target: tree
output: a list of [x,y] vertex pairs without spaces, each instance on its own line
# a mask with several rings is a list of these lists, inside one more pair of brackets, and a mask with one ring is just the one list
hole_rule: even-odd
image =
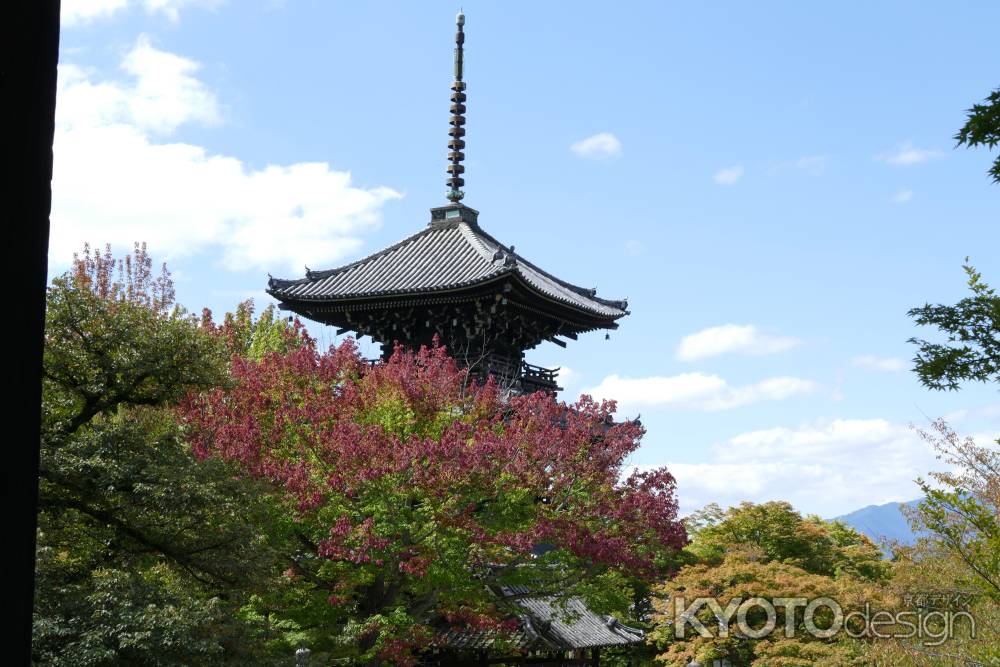
[[[703,636],[686,627],[680,639],[675,632],[677,604],[684,609],[700,598],[715,599],[723,610],[734,600],[797,598],[811,600],[824,597],[836,600],[845,610],[862,607],[865,602],[876,603],[885,596],[879,586],[846,577],[837,579],[808,572],[799,567],[768,559],[763,551],[750,544],[729,551],[718,565],[703,563],[687,566],[674,578],[657,589],[655,622],[656,626],[650,637],[662,650],[657,659],[660,663],[682,667],[695,660],[702,665],[725,659],[736,665],[781,665],[839,667],[864,664],[865,646],[843,635],[827,638],[815,637],[806,630],[804,605],[775,606],[775,631],[759,638],[743,634],[738,627],[738,613],[734,607],[729,630],[721,634],[717,616],[709,606],[703,606],[695,617],[707,628],[712,630],[711,636]],[[755,606],[746,615],[747,625],[754,630],[762,629],[768,621],[764,610]],[[824,606],[811,620],[820,629],[830,628],[833,621],[832,612]],[[785,635],[786,626],[795,629],[792,638]]]
[[972,295],[961,300],[956,305],[930,304],[911,309],[908,314],[919,326],[936,326],[946,337],[946,343],[936,343],[913,337],[907,341],[919,347],[914,362],[914,371],[925,386],[932,389],[957,390],[964,381],[1000,383],[1000,296],[984,282],[980,273],[966,261],[963,267],[968,277],[968,284]]
[[828,522],[814,516],[804,518],[786,501],[774,501],[760,504],[745,502],[724,512],[714,503],[694,515],[695,525],[691,526],[692,542],[686,550],[700,562],[717,565],[723,561],[727,552],[748,545],[756,546],[768,562],[775,561],[794,566],[807,572],[823,576],[838,576],[845,573],[864,580],[882,580],[887,574],[887,568],[881,559],[881,552],[871,540],[839,521]]
[[624,612],[630,603],[627,576],[662,574],[687,537],[676,517],[673,477],[663,468],[620,477],[627,457],[638,447],[643,430],[636,422],[612,423],[613,402],[597,403],[586,397],[569,406],[544,393],[503,399],[494,384],[471,385],[442,346],[406,352],[398,347],[389,360],[371,365],[360,357],[352,340],[322,353],[303,333],[302,345],[285,353],[269,352],[258,360],[233,357],[231,386],[193,393],[182,409],[194,450],[201,458],[236,462],[246,477],[267,481],[274,495],[296,511],[296,536],[310,548],[288,571],[288,578],[308,585],[313,601],[322,598],[325,609],[310,607],[309,613],[324,614],[325,650],[339,650],[356,660],[387,660],[403,665],[443,627],[453,623],[503,633],[508,609],[487,587],[527,585],[537,594],[565,599],[578,594],[599,610]]
[[933,432],[920,431],[921,435],[954,470],[947,472],[931,472],[930,477],[938,484],[933,486],[925,480],[917,480],[926,497],[910,516],[915,529],[929,533],[938,544],[953,555],[969,569],[964,585],[974,587],[996,602],[1000,602],[1000,447],[978,446],[972,438],[961,439],[944,420],[940,419],[932,423]]
[[259,360],[269,353],[285,353],[302,345],[304,328],[297,318],[289,322],[277,317],[274,305],[269,305],[254,319],[254,304],[252,300],[247,300],[238,304],[234,313],[226,313],[222,326],[217,326],[212,320],[212,313],[206,309],[202,316],[202,326],[220,335],[231,355]]
[[[967,566],[970,580],[995,601],[1000,601],[1000,457],[1000,439],[993,445],[979,446],[971,438],[961,439],[943,419],[932,423],[932,432],[919,432],[957,472],[930,473],[936,485],[917,480],[926,495],[913,516],[915,527],[928,531],[934,540]],[[972,295],[953,305],[927,305],[909,311],[917,324],[935,326],[947,335],[947,344],[932,343],[914,338],[909,341],[919,346],[914,369],[923,384],[934,389],[957,390],[964,381],[1000,383],[1000,296],[984,282],[980,273],[967,263],[964,267]]]
[[[958,145],[964,145],[968,147],[979,146],[985,146],[992,150],[1000,141],[1000,87],[988,95],[983,104],[976,104],[967,111],[967,121],[955,137]],[[994,182],[1000,183],[1000,155],[994,161],[989,172]]]
[[893,578],[890,584],[893,593],[909,611],[920,610],[929,615],[949,612],[958,615],[969,613],[974,621],[974,625],[963,615],[958,622],[944,622],[939,618],[929,617],[932,622],[926,635],[938,635],[937,639],[928,636],[922,642],[916,637],[899,637],[871,645],[868,656],[872,664],[900,667],[922,667],[928,664],[959,667],[978,664],[985,665],[1000,664],[1000,607],[987,596],[977,594],[976,587],[969,588],[969,567],[948,548],[934,540],[924,539],[909,547],[898,547],[894,554]]
[[58,665],[167,664],[216,664],[228,661],[266,663],[265,632],[240,618],[241,609],[254,591],[267,591],[282,580],[278,544],[283,533],[283,517],[254,482],[235,476],[233,467],[220,461],[197,462],[184,442],[174,405],[190,391],[210,389],[228,382],[228,350],[221,337],[175,306],[168,272],[154,278],[146,248],[137,246],[134,254],[121,261],[87,249],[68,274],[56,278],[48,289],[44,365],[36,599],[33,654],[36,663]]
[[[888,602],[884,585],[891,573],[891,564],[882,560],[879,548],[866,537],[841,522],[827,522],[815,516],[803,517],[787,502],[745,503],[724,511],[713,503],[686,519],[692,542],[685,550],[691,560],[674,578],[654,589],[655,627],[650,638],[662,649],[657,659],[667,665],[687,665],[692,659],[708,665],[714,660],[729,659],[733,665],[862,665],[866,647],[843,634],[828,638],[816,637],[806,631],[804,607],[776,607],[775,632],[758,638],[736,632],[736,608],[732,608],[732,631],[705,636],[689,631],[677,638],[677,605],[684,609],[701,597],[717,601],[720,611],[704,605],[695,616],[707,628],[718,628],[718,611],[724,616],[731,600],[828,597],[836,600],[847,611],[868,603]],[[746,616],[750,628],[759,629],[768,621],[763,609],[754,606]],[[819,628],[827,628],[833,620],[829,610],[824,609],[814,621]],[[785,636],[785,627],[795,628],[794,637]]]

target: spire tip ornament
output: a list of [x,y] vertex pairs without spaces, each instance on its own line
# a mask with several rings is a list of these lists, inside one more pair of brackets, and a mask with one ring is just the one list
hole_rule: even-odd
[[464,198],[464,193],[461,189],[465,182],[463,177],[464,167],[461,163],[464,159],[465,111],[466,96],[465,91],[466,85],[463,80],[464,58],[464,33],[465,15],[460,11],[456,17],[456,26],[454,68],[454,80],[451,86],[451,111],[448,147],[448,159],[450,163],[446,170],[449,176],[446,182],[449,188],[447,197],[451,202],[456,204]]

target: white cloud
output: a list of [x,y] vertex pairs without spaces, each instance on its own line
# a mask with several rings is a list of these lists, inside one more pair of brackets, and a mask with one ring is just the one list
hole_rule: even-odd
[[914,480],[942,467],[931,448],[909,428],[880,419],[839,419],[818,421],[795,428],[780,427],[744,433],[713,447],[710,461],[703,463],[666,463],[668,468],[678,480],[678,495],[683,514],[715,501],[724,507],[744,501],[788,500],[800,511],[831,517],[872,504],[909,500],[921,496]]
[[260,310],[271,304],[276,304],[277,301],[263,289],[214,289],[210,292],[213,297],[221,297],[232,303],[239,303],[248,300],[253,300],[256,309]]
[[721,185],[732,185],[741,179],[744,173],[744,168],[740,165],[736,165],[734,166],[721,169],[714,174],[713,178],[715,182]]
[[557,379],[559,385],[563,387],[566,396],[571,396],[574,392],[574,388],[580,383],[583,378],[582,374],[574,369],[569,367],[564,366],[559,368]]
[[622,145],[620,141],[613,133],[602,132],[573,143],[570,147],[571,151],[580,157],[591,159],[604,159],[621,156],[622,151]]
[[226,0],[63,0],[61,4],[61,21],[64,26],[72,26],[97,20],[107,18],[129,6],[141,5],[150,14],[160,13],[172,21],[177,21],[181,10],[191,5],[199,5],[206,8],[214,8],[222,4]]
[[890,202],[899,204],[908,203],[912,198],[914,194],[912,190],[904,189],[900,189],[890,198]]
[[128,5],[129,0],[63,0],[61,4],[61,22],[63,26],[71,25],[98,18],[104,18],[124,8]]
[[174,21],[179,20],[179,11],[189,5],[199,5],[206,8],[214,8],[224,3],[227,0],[142,0],[142,4],[149,13],[161,12]]
[[876,159],[896,166],[909,166],[926,162],[943,156],[943,151],[936,149],[923,149],[915,147],[909,143],[905,143],[900,145],[892,151],[882,153],[876,156]]
[[793,169],[802,171],[818,177],[823,174],[830,160],[830,155],[818,154],[816,155],[808,155],[792,160],[779,161],[771,163],[767,170],[769,175]]
[[644,249],[644,245],[639,241],[634,239],[625,240],[624,246],[626,253],[631,256],[637,256],[643,253]]
[[851,361],[852,365],[866,369],[884,372],[901,372],[907,368],[907,362],[898,358],[884,357],[880,357],[873,355],[864,355],[855,357]]
[[980,411],[981,414],[990,417],[1000,417],[1000,402],[995,404],[991,404],[983,407]]
[[670,407],[689,410],[716,411],[731,409],[763,401],[776,401],[811,392],[816,388],[816,383],[793,377],[774,377],[748,385],[734,386],[717,375],[694,372],[670,376],[656,376],[640,378],[624,378],[615,374],[605,377],[600,384],[586,392],[598,399],[615,399],[618,403],[618,415],[633,415],[647,408]]
[[778,353],[800,345],[801,341],[796,338],[766,334],[753,325],[743,325],[727,324],[721,326],[711,327],[684,337],[681,341],[676,352],[676,357],[682,361],[694,361],[729,353],[761,355]]
[[795,163],[795,167],[802,170],[807,171],[815,175],[821,174],[824,170],[829,160],[829,156],[825,155],[814,155],[800,158]]
[[65,264],[84,241],[127,248],[135,241],[146,241],[154,254],[173,258],[214,248],[229,270],[252,268],[301,271],[303,264],[317,267],[340,259],[361,247],[361,235],[379,224],[382,204],[400,195],[385,186],[365,189],[352,185],[350,172],[332,170],[326,163],[315,162],[251,169],[235,157],[211,154],[202,147],[163,139],[188,122],[209,125],[220,122],[222,113],[215,95],[193,75],[199,67],[196,62],[154,48],[143,36],[121,64],[128,81],[98,80],[93,74],[73,65],[61,66],[59,80],[50,258],[55,266]]
[[1000,424],[997,418],[1000,417],[1000,403],[992,403],[969,408],[958,409],[947,414],[942,418],[953,425],[957,423],[972,419],[975,420],[984,420],[988,423]]
[[155,49],[146,36],[141,35],[120,66],[133,80],[131,87],[112,82],[92,83],[84,69],[74,65],[60,66],[57,106],[57,121],[59,129],[69,131],[116,126],[131,126],[143,133],[168,135],[185,123],[215,124],[221,121],[221,110],[217,98],[205,85],[194,76],[200,67],[195,61]]

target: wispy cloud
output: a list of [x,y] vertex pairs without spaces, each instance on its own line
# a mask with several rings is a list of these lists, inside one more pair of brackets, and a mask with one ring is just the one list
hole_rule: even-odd
[[714,174],[713,179],[717,184],[728,186],[733,185],[741,179],[744,174],[744,168],[740,165],[733,166],[721,169]]
[[825,154],[817,154],[813,155],[807,155],[794,159],[770,162],[765,170],[768,175],[772,175],[783,172],[794,171],[800,171],[815,176],[819,176],[823,174],[830,161],[830,156]]
[[99,19],[107,18],[130,6],[142,6],[149,14],[160,13],[172,21],[178,21],[181,10],[189,6],[200,6],[204,8],[214,8],[223,4],[226,0],[63,0],[61,4],[61,18],[63,26],[72,26],[93,21]]
[[829,161],[829,156],[825,155],[813,155],[811,156],[805,156],[800,158],[794,162],[794,167],[801,170],[805,171],[814,175],[819,175],[823,173]]
[[905,189],[901,189],[894,194],[890,199],[891,203],[902,204],[910,202],[914,194],[913,190]]
[[606,132],[602,132],[573,143],[569,149],[578,156],[587,159],[606,159],[620,156],[622,153],[622,145],[620,141],[614,134]]
[[863,355],[855,357],[851,360],[852,365],[862,368],[883,372],[900,372],[906,370],[907,366],[907,362],[902,359],[891,357],[881,357],[873,355]]
[[626,253],[631,256],[638,256],[644,252],[644,245],[640,241],[633,239],[625,240],[624,247]]
[[927,162],[939,158],[943,156],[943,151],[936,149],[924,149],[916,147],[909,143],[903,143],[893,150],[881,153],[876,155],[876,159],[891,165],[898,166],[910,166]]
[[323,266],[358,250],[363,235],[379,224],[384,203],[401,195],[386,187],[362,188],[353,185],[349,172],[333,170],[325,163],[302,163],[252,170],[235,157],[213,154],[199,146],[167,140],[179,127],[190,124],[209,126],[222,122],[225,114],[216,96],[197,76],[199,63],[156,48],[142,36],[122,62],[123,78],[100,78],[79,66],[61,65],[58,95],[50,259],[55,268],[66,263],[85,241],[128,249],[134,241],[147,241],[152,252],[167,258],[193,254],[215,247],[226,269],[301,270],[302,265]]
[[695,372],[669,376],[655,376],[639,378],[623,378],[616,374],[605,377],[601,383],[586,392],[599,399],[608,398],[618,401],[618,413],[624,415],[640,413],[644,408],[672,408],[701,411],[718,411],[731,409],[763,401],[777,401],[811,392],[818,386],[810,381],[792,377],[774,377],[747,385],[733,386],[718,375]]
[[682,361],[694,361],[730,353],[757,355],[762,355],[778,353],[800,345],[802,341],[796,338],[769,334],[761,331],[754,325],[725,324],[721,326],[711,327],[686,336],[681,341],[676,352],[676,357]]

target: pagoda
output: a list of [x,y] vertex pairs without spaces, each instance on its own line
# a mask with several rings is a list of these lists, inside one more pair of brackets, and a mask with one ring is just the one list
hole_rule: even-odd
[[[629,314],[627,301],[598,298],[595,289],[582,288],[551,275],[487,233],[479,224],[479,212],[463,204],[466,83],[463,79],[464,14],[457,15],[454,81],[451,85],[451,111],[448,147],[448,204],[430,209],[430,220],[424,228],[392,246],[342,267],[317,271],[308,270],[301,279],[270,279],[267,292],[280,301],[280,307],[310,320],[337,327],[337,332],[368,336],[382,345],[383,357],[389,357],[396,343],[412,348],[441,341],[452,356],[481,379],[490,376],[511,392],[558,391],[557,370],[527,364],[524,353],[547,340],[563,347],[584,332],[617,329],[619,319]],[[505,587],[492,591],[518,624],[504,645],[516,653],[497,657],[492,632],[443,626],[420,662],[424,665],[491,664],[600,665],[600,650],[643,643],[643,632],[590,610],[578,597],[562,605],[553,597],[532,595],[529,589]]]
[[311,320],[336,327],[338,335],[349,332],[381,342],[383,356],[388,357],[396,343],[413,348],[431,344],[436,336],[454,358],[482,378],[491,374],[503,386],[517,393],[540,390],[557,391],[556,370],[527,364],[524,353],[546,340],[565,347],[565,339],[575,340],[579,334],[599,329],[616,329],[620,318],[628,314],[627,301],[599,298],[595,289],[579,287],[550,274],[489,234],[479,224],[479,212],[463,204],[466,94],[463,72],[464,14],[458,14],[448,136],[447,205],[430,209],[430,219],[423,229],[393,245],[345,266],[320,271],[307,270],[304,279],[270,279],[267,292],[280,301],[280,307]]

